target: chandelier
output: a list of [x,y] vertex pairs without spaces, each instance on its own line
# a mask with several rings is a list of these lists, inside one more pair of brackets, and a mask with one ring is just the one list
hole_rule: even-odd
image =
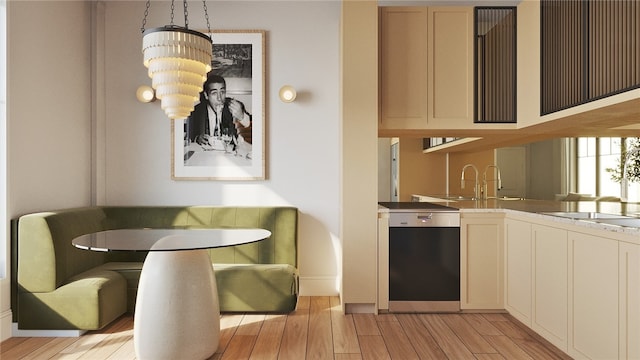
[[[188,15],[187,0],[183,0],[184,16],[184,27],[174,25],[174,0],[171,1],[171,20],[169,25],[149,29],[145,28],[151,0],[147,0],[142,26],[143,40],[142,48],[144,64],[148,69],[148,74],[152,81],[152,86],[155,91],[157,98],[161,100],[161,107],[170,119],[184,119],[190,115],[198,101],[200,93],[207,74],[211,69],[212,51],[212,39],[203,33],[188,29]],[[204,11],[209,33],[211,33],[206,4],[203,0]]]

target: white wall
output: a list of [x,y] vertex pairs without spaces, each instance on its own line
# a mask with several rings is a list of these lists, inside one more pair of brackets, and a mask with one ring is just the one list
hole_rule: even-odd
[[[266,117],[267,181],[176,181],[171,179],[171,124],[158,103],[142,104],[135,100],[135,90],[139,85],[151,83],[142,64],[140,25],[146,4],[141,1],[106,1],[104,5],[105,43],[104,74],[100,76],[105,82],[104,114],[98,116],[98,148],[105,153],[98,157],[98,173],[105,176],[98,179],[97,199],[99,203],[111,205],[178,205],[189,204],[260,205],[292,205],[300,208],[299,255],[302,294],[337,294],[339,267],[339,187],[340,181],[339,122],[339,36],[340,2],[332,1],[293,2],[289,1],[215,1],[207,4],[213,29],[226,30],[256,29],[266,31]],[[147,28],[164,25],[169,13],[169,3],[152,1]],[[189,28],[206,29],[200,2],[189,2]],[[276,95],[283,84],[291,84],[299,91],[295,103],[281,103]]]
[[[90,107],[91,84],[90,77],[90,5],[75,1],[62,2],[10,1],[8,19],[8,122],[9,162],[8,166],[10,215],[14,216],[26,212],[55,208],[87,205],[90,200]],[[53,31],[64,36],[51,36]]]
[[[90,65],[90,6],[88,2],[68,1],[8,1],[7,100],[7,216],[13,218],[24,213],[50,209],[89,205],[90,201],[91,143],[90,101],[91,97]],[[9,337],[10,305],[9,280],[4,278],[1,282],[0,305],[1,323],[0,338]]]

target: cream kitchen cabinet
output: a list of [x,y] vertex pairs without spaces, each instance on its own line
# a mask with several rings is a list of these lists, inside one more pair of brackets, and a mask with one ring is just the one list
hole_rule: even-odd
[[460,239],[461,265],[461,309],[504,309],[503,298],[503,285],[504,271],[503,265],[504,213],[483,213],[461,212],[461,235]]
[[617,241],[596,236],[567,230],[559,223],[517,216],[506,219],[505,260],[505,310],[560,349],[577,358],[602,359],[618,359],[618,255]]
[[[570,222],[519,212],[507,211],[504,221],[504,307],[509,313],[560,349],[576,359],[640,359],[640,299],[640,248],[639,235],[632,232],[601,229],[579,222]],[[486,212],[484,216],[496,216],[495,212]],[[473,213],[478,217],[483,213]]]
[[567,231],[559,228],[513,219],[506,219],[505,257],[505,309],[513,316],[545,338],[563,351],[567,351],[568,321],[568,258]]
[[640,285],[640,245],[625,243],[620,243],[619,252],[619,313],[619,331],[620,335],[619,344],[619,357],[623,359],[640,359],[640,322]]
[[569,334],[568,351],[569,355],[575,358],[600,359],[619,359],[619,315],[618,311],[619,299],[618,279],[619,267],[619,250],[617,241],[600,236],[574,232],[569,232],[568,238],[569,244],[569,262],[570,266],[569,279],[570,288],[569,295]]
[[567,230],[535,224],[532,228],[532,257],[531,261],[533,271],[532,284],[533,288],[531,326],[532,329],[563,351],[567,351],[568,331],[568,234]]
[[443,7],[381,7],[379,18],[379,46],[380,112],[379,134],[383,136],[392,136],[403,130],[448,129],[470,128],[473,124],[473,7],[445,6]]
[[531,326],[532,304],[532,247],[531,224],[525,221],[521,221],[508,218],[505,221],[505,290],[504,301],[505,309],[514,317],[529,327]]

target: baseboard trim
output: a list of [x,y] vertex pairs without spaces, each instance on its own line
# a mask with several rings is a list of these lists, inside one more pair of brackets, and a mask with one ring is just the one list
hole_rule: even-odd
[[10,310],[6,310],[0,314],[0,342],[12,337],[11,322],[12,324],[12,311]]
[[376,305],[372,303],[345,303],[344,310],[345,308],[345,314],[356,314],[363,313],[368,314],[366,313],[376,314],[377,312]]
[[85,333],[86,333],[86,330],[31,330],[19,329],[17,323],[12,323],[12,336],[15,337],[79,337]]
[[337,285],[338,283],[335,276],[315,276],[311,277],[299,277],[300,285],[300,296],[334,296],[339,294],[338,286]]

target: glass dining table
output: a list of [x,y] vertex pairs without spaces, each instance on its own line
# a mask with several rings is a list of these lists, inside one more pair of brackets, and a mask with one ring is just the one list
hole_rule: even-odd
[[134,318],[134,344],[137,359],[207,359],[216,352],[219,343],[220,315],[215,277],[211,260],[207,249],[239,245],[263,240],[271,237],[271,231],[262,229],[124,229],[110,230],[81,236],[72,240],[72,244],[77,248],[94,251],[149,251],[144,262],[138,287]]

